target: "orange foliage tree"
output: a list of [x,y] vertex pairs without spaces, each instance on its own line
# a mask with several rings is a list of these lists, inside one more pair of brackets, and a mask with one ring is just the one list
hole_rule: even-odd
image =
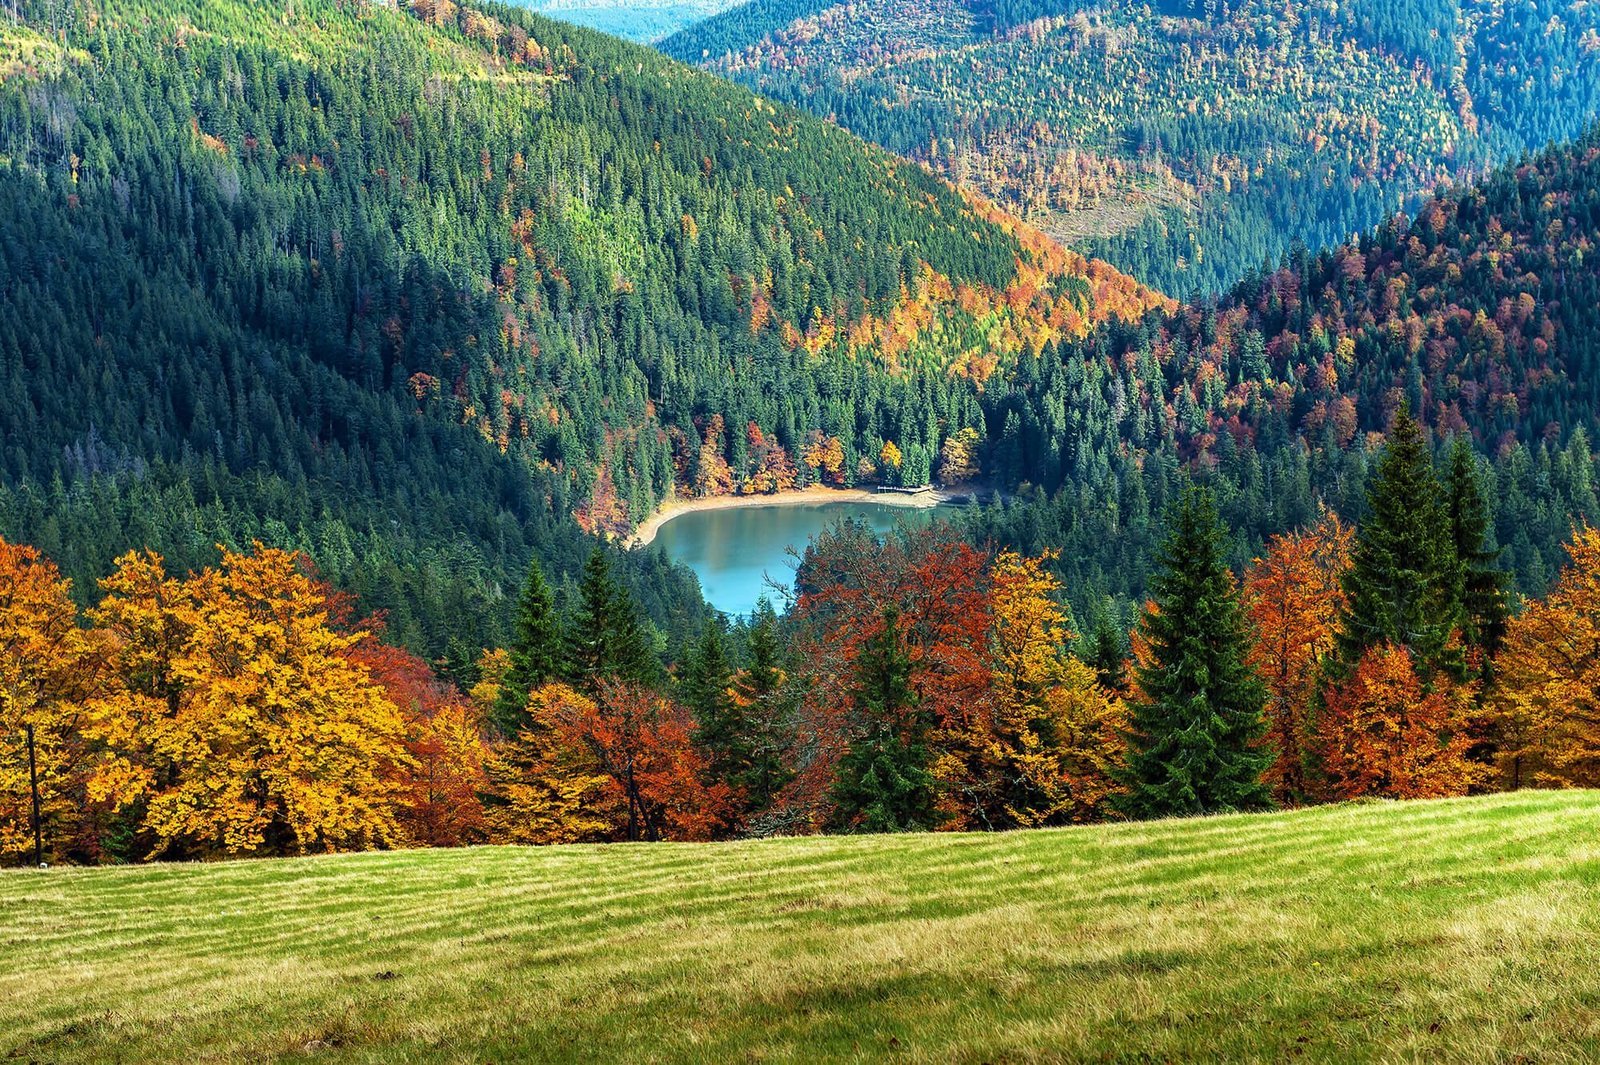
[[530,698],[527,725],[493,760],[490,771],[500,802],[489,814],[496,839],[508,842],[548,843],[593,840],[705,840],[732,815],[733,791],[724,783],[707,783],[707,761],[693,742],[691,718],[686,709],[636,684],[604,680],[592,697],[557,682],[536,690]]
[[382,620],[368,619],[360,628],[371,635],[346,651],[348,659],[366,668],[405,721],[405,746],[411,760],[401,768],[398,817],[411,843],[426,846],[457,846],[484,840],[487,826],[481,795],[488,783],[485,766],[489,751],[483,735],[484,716],[452,686],[440,680],[427,663],[407,650],[380,642]]
[[1322,658],[1332,652],[1345,599],[1340,580],[1350,564],[1352,530],[1329,513],[1313,531],[1276,536],[1269,542],[1266,557],[1255,560],[1244,578],[1245,605],[1258,635],[1249,658],[1267,685],[1268,738],[1278,755],[1264,776],[1279,804],[1303,802],[1308,795],[1305,773],[1305,746],[1320,679]]
[[1041,560],[1004,551],[991,564],[993,615],[990,642],[993,707],[990,734],[982,741],[991,763],[984,776],[991,782],[995,801],[982,820],[996,827],[1024,827],[1097,818],[1106,811],[1108,798],[1119,789],[1113,778],[1120,759],[1126,708],[1100,685],[1095,671],[1065,651],[1073,635],[1058,600],[1060,585],[1044,568]]
[[1408,650],[1387,643],[1367,650],[1350,675],[1327,691],[1312,747],[1318,758],[1325,794],[1332,799],[1375,797],[1402,799],[1433,798],[1465,794],[1482,769],[1469,760],[1471,707],[1469,688],[1445,683],[1442,677],[1434,688],[1423,685]]
[[592,752],[582,745],[563,743],[563,722],[585,719],[597,712],[592,699],[563,683],[550,683],[530,692],[523,725],[514,738],[498,746],[486,765],[494,799],[487,813],[491,836],[497,843],[546,844],[604,840],[611,834],[614,805],[608,794],[609,781]]
[[917,707],[931,719],[931,769],[939,787],[941,825],[953,828],[1015,827],[1086,819],[1095,816],[1112,790],[1111,771],[1118,756],[1121,703],[1099,686],[1095,673],[1065,651],[1071,635],[1058,599],[1060,588],[1038,559],[981,551],[936,528],[879,540],[863,528],[841,527],[816,538],[796,576],[801,595],[794,614],[802,670],[800,726],[792,759],[797,776],[780,799],[780,820],[792,827],[825,823],[833,774],[850,742],[851,683],[862,648],[882,631],[884,612],[893,609]]
[[1494,705],[1503,742],[1501,760],[1507,785],[1514,788],[1527,784],[1586,787],[1600,786],[1600,529],[1585,525],[1576,529],[1568,549],[1570,561],[1546,600],[1530,603],[1510,624],[1496,663]]

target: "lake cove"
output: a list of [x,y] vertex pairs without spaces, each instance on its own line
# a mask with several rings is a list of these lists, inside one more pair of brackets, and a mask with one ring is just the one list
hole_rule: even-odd
[[708,603],[731,615],[749,614],[763,594],[774,600],[775,607],[783,608],[769,581],[789,589],[793,580],[793,561],[788,548],[804,549],[810,538],[844,517],[859,520],[880,533],[892,529],[898,522],[923,523],[951,509],[925,501],[920,505],[855,498],[836,501],[825,498],[679,510],[652,527],[653,542],[660,544],[671,558],[689,566],[697,575]]

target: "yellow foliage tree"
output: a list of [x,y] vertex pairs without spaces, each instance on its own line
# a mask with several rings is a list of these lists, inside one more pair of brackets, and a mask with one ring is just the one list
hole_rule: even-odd
[[1510,624],[1496,663],[1495,705],[1503,738],[1501,760],[1507,785],[1514,788],[1528,784],[1580,787],[1600,786],[1600,530],[1586,525],[1577,529],[1568,548],[1570,563],[1545,601],[1532,602]]
[[407,841],[396,819],[406,755],[404,719],[364,667],[345,654],[371,634],[337,632],[330,624],[324,588],[305,573],[296,555],[258,545],[250,555],[224,551],[221,566],[177,582],[164,575],[159,557],[149,554],[123,556],[93,617],[116,638],[119,689],[98,702],[86,732],[119,753],[99,769],[91,791],[118,806],[141,800],[151,855],[280,854],[396,845]]
[[607,798],[610,779],[592,753],[583,747],[562,742],[558,726],[566,719],[594,715],[594,700],[562,683],[551,683],[531,692],[524,726],[513,740],[501,746],[489,759],[488,774],[497,801],[488,814],[490,837],[500,843],[545,844],[593,841],[606,838],[613,828],[614,804]]
[[33,784],[37,781],[43,855],[54,858],[71,849],[81,813],[82,749],[74,721],[102,679],[98,641],[79,627],[68,580],[33,548],[0,541],[0,860],[31,856],[35,843],[33,828]]
[[1073,635],[1058,600],[1060,585],[1043,567],[1043,560],[1003,551],[991,565],[993,616],[990,638],[992,721],[984,745],[986,768],[983,778],[992,781],[997,791],[984,818],[994,827],[1024,827],[1093,819],[1103,814],[1108,797],[1117,789],[1111,777],[1121,751],[1122,704],[1099,685],[1095,671],[1065,651]]

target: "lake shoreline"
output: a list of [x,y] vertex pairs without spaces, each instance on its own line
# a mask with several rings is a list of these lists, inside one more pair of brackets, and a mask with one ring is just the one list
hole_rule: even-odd
[[675,518],[690,513],[747,507],[845,503],[869,503],[917,509],[930,509],[944,504],[963,503],[979,498],[982,494],[976,490],[928,488],[913,492],[864,488],[841,488],[814,485],[801,489],[793,489],[777,493],[672,499],[663,502],[624,542],[626,548],[644,547],[653,542],[662,527]]

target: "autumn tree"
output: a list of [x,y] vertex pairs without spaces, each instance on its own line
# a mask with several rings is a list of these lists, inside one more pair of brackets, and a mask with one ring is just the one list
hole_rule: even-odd
[[117,805],[141,804],[149,854],[282,854],[391,845],[407,840],[397,816],[407,754],[404,719],[366,669],[348,654],[371,633],[340,633],[330,625],[328,599],[293,554],[257,545],[249,555],[224,551],[220,568],[201,572],[176,586],[166,579],[155,556],[125,556],[108,582],[96,618],[124,644],[118,668],[125,683],[102,702],[95,727],[99,735],[115,739],[122,756],[104,770],[96,783]]
[[1366,652],[1350,675],[1335,684],[1327,691],[1312,742],[1326,796],[1335,799],[1374,797],[1401,799],[1431,798],[1465,794],[1480,770],[1468,759],[1470,707],[1466,689],[1443,678],[1431,686],[1423,683],[1406,648],[1383,644]]
[[1248,661],[1253,635],[1223,554],[1223,536],[1209,492],[1190,486],[1174,506],[1168,525],[1169,533],[1158,554],[1159,571],[1151,580],[1153,606],[1141,619],[1140,634],[1149,655],[1135,673],[1139,690],[1130,707],[1127,765],[1121,777],[1129,792],[1117,805],[1132,816],[1150,817],[1260,808],[1270,803],[1270,792],[1261,779],[1273,753],[1262,749],[1264,688]]
[[491,785],[486,819],[491,839],[499,843],[546,844],[598,841],[609,838],[614,828],[615,804],[610,795],[610,781],[593,752],[585,744],[569,742],[569,722],[590,718],[596,711],[593,698],[561,682],[552,682],[530,692],[517,733],[495,748],[484,769]]
[[84,848],[76,833],[83,823],[84,746],[76,726],[87,700],[95,696],[102,679],[99,641],[80,628],[68,581],[35,548],[0,541],[0,861],[39,857],[53,860]]
[[1280,535],[1268,542],[1267,555],[1254,561],[1244,578],[1244,600],[1257,635],[1249,659],[1266,684],[1267,737],[1277,756],[1264,776],[1278,803],[1301,803],[1309,797],[1306,775],[1306,746],[1321,680],[1323,659],[1333,651],[1345,600],[1342,579],[1349,566],[1352,531],[1334,515],[1328,513],[1314,530]]
[[1571,787],[1600,787],[1600,530],[1586,524],[1577,528],[1568,547],[1570,561],[1546,599],[1531,602],[1510,622],[1496,664],[1496,689],[1493,696],[1502,746],[1499,755],[1504,782],[1511,788],[1532,785]]
[[1122,753],[1123,706],[1101,686],[1094,670],[1065,651],[1072,634],[1059,600],[1060,584],[1043,568],[1042,561],[1003,551],[992,564],[994,609],[989,659],[993,676],[993,707],[987,736],[981,738],[990,762],[983,774],[990,793],[980,815],[984,827],[1005,828],[1090,820],[1106,813],[1109,799],[1118,789],[1114,779]]
[[556,720],[557,740],[563,747],[587,749],[606,778],[604,805],[612,810],[613,837],[628,840],[706,840],[731,819],[732,789],[724,783],[708,783],[706,760],[694,741],[692,718],[683,707],[646,688],[627,681],[607,681],[597,699],[569,705],[569,712]]
[[518,729],[529,692],[553,679],[561,671],[562,639],[553,596],[536,557],[531,563],[517,607],[513,639],[509,649],[509,664],[499,683],[493,708],[493,724],[501,736],[513,736]]

